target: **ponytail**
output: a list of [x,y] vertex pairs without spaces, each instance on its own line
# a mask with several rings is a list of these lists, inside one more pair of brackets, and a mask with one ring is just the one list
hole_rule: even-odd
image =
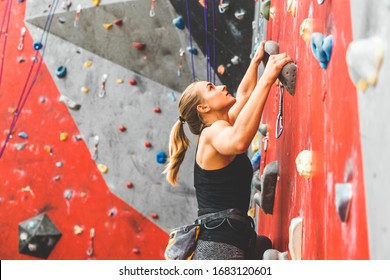
[[166,174],[166,178],[169,183],[174,186],[177,186],[177,181],[179,169],[185,157],[185,154],[189,146],[189,140],[185,134],[184,130],[183,121],[179,119],[173,126],[170,134],[169,147],[169,161],[163,173]]

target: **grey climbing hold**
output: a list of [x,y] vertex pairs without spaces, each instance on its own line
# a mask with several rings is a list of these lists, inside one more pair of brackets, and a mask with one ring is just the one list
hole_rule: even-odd
[[18,225],[19,247],[19,253],[28,255],[40,258],[48,258],[48,257],[61,237],[62,235],[54,224],[47,215],[43,213],[30,219],[26,220],[22,222]]
[[259,191],[261,191],[261,183],[259,170],[256,170],[253,174],[252,181],[252,185]]
[[16,150],[20,151],[24,149],[26,147],[27,143],[17,143],[13,146],[15,146]]
[[350,207],[352,198],[352,184],[350,183],[337,183],[335,187],[336,189],[336,194],[335,201],[336,209],[339,215],[339,217],[342,222],[346,222],[348,220]]
[[278,165],[278,161],[274,161],[268,164],[267,164],[261,177],[261,182],[262,190],[260,194],[260,205],[263,210],[265,214],[273,214],[274,201],[275,195],[276,186],[278,177],[279,170]]
[[[279,81],[283,84],[287,91],[288,91],[293,97],[295,93],[296,77],[297,67],[295,63],[291,62],[288,62],[282,69],[279,75],[278,76]],[[270,55],[274,55],[279,53],[279,45],[277,42],[273,41],[267,41],[265,44],[264,49],[265,53],[263,59],[263,61],[264,67],[267,63]]]
[[20,138],[27,139],[28,137],[27,133],[25,132],[22,132],[18,133],[18,135]]
[[60,168],[61,166],[62,168],[63,164],[61,161],[57,161],[59,162],[56,162],[56,167]]
[[62,102],[67,105],[67,107],[73,110],[79,110],[81,108],[81,104],[79,104],[69,98],[69,97],[62,95],[61,96],[59,99],[60,102]]
[[237,10],[234,14],[234,16],[237,18],[235,19],[242,20],[243,20],[246,13],[245,10],[244,10],[240,8],[240,9]]
[[73,190],[69,189],[68,189],[64,191],[64,197],[66,200],[70,200],[73,196]]
[[263,260],[288,260],[288,252],[281,252],[275,249],[269,249],[265,251],[263,255]]
[[260,124],[259,131],[264,137],[266,137],[268,132],[268,125],[266,124]]
[[238,65],[240,61],[240,60],[238,56],[234,56],[231,60],[231,63],[234,65]]
[[270,14],[270,2],[272,1],[268,0],[266,0],[261,3],[260,11],[260,15],[267,20],[269,20]]
[[346,57],[350,78],[351,78],[356,87],[364,92],[368,86],[375,86],[377,82],[379,74],[380,69],[384,58],[384,45],[382,40],[378,37],[371,37],[368,38],[351,42],[347,50]]

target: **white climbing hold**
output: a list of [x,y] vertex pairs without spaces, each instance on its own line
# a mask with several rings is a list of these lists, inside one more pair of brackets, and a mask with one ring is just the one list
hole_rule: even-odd
[[296,16],[297,6],[297,2],[299,1],[295,0],[288,0],[287,7],[287,13],[288,11],[291,15],[295,17]]
[[304,177],[306,179],[310,179],[312,175],[312,152],[308,150],[302,150],[298,155],[296,159],[296,167],[298,172],[300,176]]
[[349,71],[349,74],[352,80],[356,87],[364,92],[368,86],[375,86],[377,82],[380,70],[384,57],[384,45],[382,40],[378,37],[372,37],[364,39],[351,42],[347,50],[346,59]]
[[67,107],[73,110],[79,110],[81,107],[82,106],[69,98],[69,97],[62,95],[61,96],[59,99],[60,102],[62,102],[67,105]]
[[311,18],[307,18],[301,23],[300,28],[300,35],[307,45],[310,43],[311,33],[312,35],[313,29],[313,19]]
[[234,56],[231,60],[232,64],[234,65],[238,65],[240,61],[239,57],[238,56]]
[[288,245],[292,261],[293,260],[301,260],[302,258],[302,232],[303,228],[302,226],[303,222],[303,218],[297,217],[299,218],[293,218],[290,223],[289,232],[289,243]]
[[263,255],[263,260],[288,260],[288,252],[281,252],[275,249],[269,249],[265,251]]

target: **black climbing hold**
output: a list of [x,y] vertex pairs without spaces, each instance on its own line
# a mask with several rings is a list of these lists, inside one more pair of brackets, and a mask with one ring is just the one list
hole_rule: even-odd
[[261,191],[261,187],[260,172],[259,170],[258,170],[253,173],[252,181],[252,185],[259,191]]
[[57,228],[49,218],[46,214],[43,213],[30,219],[26,220],[22,222],[18,225],[19,243],[19,253],[41,258],[48,258],[51,252],[62,235]]
[[277,181],[279,170],[278,165],[278,161],[274,161],[268,164],[267,164],[261,177],[261,188],[262,188],[260,196],[260,205],[264,212],[264,213],[269,214],[273,214],[274,200]]

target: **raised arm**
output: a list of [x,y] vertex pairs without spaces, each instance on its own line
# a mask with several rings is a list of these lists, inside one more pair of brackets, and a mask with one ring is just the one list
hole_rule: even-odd
[[230,124],[234,124],[235,120],[248,100],[254,89],[257,83],[257,78],[258,68],[263,58],[264,54],[264,48],[265,40],[259,46],[256,51],[244,76],[237,90],[236,99],[237,100],[235,104],[229,111],[229,120]]
[[292,61],[292,59],[284,53],[270,56],[269,60],[262,76],[256,84],[256,85],[245,104],[238,115],[233,125],[232,125],[225,121],[216,121],[210,128],[208,134],[208,138],[212,145],[220,154],[227,155],[239,154],[245,152],[250,145],[258,129],[262,113],[270,90],[282,68],[288,62]]

